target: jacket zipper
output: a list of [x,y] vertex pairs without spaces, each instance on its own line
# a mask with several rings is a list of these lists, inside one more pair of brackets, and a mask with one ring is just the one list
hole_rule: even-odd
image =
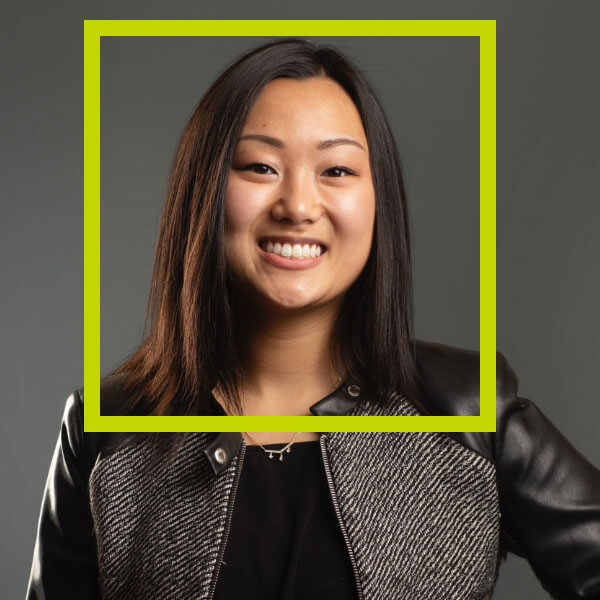
[[346,528],[341,516],[330,467],[325,447],[325,435],[323,434],[320,439],[320,443],[324,466],[327,480],[336,515],[347,547],[355,579],[358,596],[358,600],[363,600],[364,597],[354,554],[352,549],[350,543]]
[[215,571],[208,598],[212,600],[214,597],[222,560],[225,552],[229,531],[231,526],[232,514],[243,463],[246,450],[246,445],[245,441],[242,441],[242,447],[233,485],[230,498],[222,542],[218,557]]

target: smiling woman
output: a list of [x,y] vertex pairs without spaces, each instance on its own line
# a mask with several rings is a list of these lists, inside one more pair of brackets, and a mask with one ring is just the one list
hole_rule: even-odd
[[[130,599],[186,598],[337,599],[491,599],[502,557],[509,551],[526,557],[545,588],[559,598],[600,598],[600,472],[575,450],[532,402],[517,396],[517,378],[503,356],[497,353],[497,431],[492,433],[254,432],[135,435],[83,433],[83,389],[69,397],[44,496],[27,598]],[[477,352],[413,340],[411,322],[411,257],[406,197],[397,149],[386,118],[362,74],[338,50],[292,39],[275,41],[252,50],[230,65],[205,94],[186,126],[176,154],[159,231],[149,306],[150,331],[134,354],[100,383],[102,414],[181,415],[461,415],[479,412],[479,360]]]
[[375,216],[375,195],[369,161],[366,136],[356,106],[341,86],[327,77],[321,76],[303,80],[277,79],[268,84],[259,96],[247,120],[235,151],[225,197],[225,245],[228,263],[246,298],[252,297],[271,314],[273,308],[336,305],[329,315],[338,313],[345,293],[365,266],[371,249]]
[[[149,307],[151,331],[139,349],[114,372],[128,392],[118,406],[102,405],[105,412],[149,414],[208,414],[216,401],[229,414],[264,415],[308,415],[310,406],[343,383],[359,386],[366,398],[393,392],[405,394],[424,412],[410,324],[410,238],[404,186],[395,142],[383,112],[361,73],[335,49],[291,40],[272,42],[241,57],[214,82],[190,118],[179,143],[160,226]],[[285,435],[262,432],[261,441],[285,441]],[[298,441],[317,435],[300,434]]]
[[[328,346],[335,321],[342,311],[344,296],[366,265],[372,246],[376,204],[366,136],[358,110],[345,90],[334,79],[321,75],[301,80],[282,78],[271,81],[259,95],[246,121],[234,153],[225,195],[225,249],[227,264],[236,283],[234,302],[245,304],[244,335],[246,356],[252,356],[253,368],[244,370],[248,386],[245,390],[245,414],[310,414],[309,406],[326,394],[336,376],[335,365],[329,365]],[[281,385],[299,390],[290,402],[282,402]],[[286,440],[285,434],[272,434],[267,438]],[[302,356],[302,367],[298,366],[298,356]],[[308,379],[307,370],[317,376]],[[267,366],[278,363],[276,371]]]

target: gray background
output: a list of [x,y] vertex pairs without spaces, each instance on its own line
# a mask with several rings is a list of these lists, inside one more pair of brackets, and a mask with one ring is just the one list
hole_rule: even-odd
[[[78,2],[13,4],[0,19],[3,46],[2,72],[1,305],[3,408],[0,473],[2,483],[0,579],[3,597],[22,597],[29,571],[41,495],[66,396],[83,381],[83,160],[83,19],[268,18],[349,18],[497,19],[498,25],[498,346],[519,375],[521,395],[532,398],[586,456],[600,467],[600,447],[597,441],[600,337],[596,308],[600,303],[597,183],[600,92],[595,74],[600,47],[596,32],[600,8],[596,1],[400,1],[389,9],[380,1],[331,4],[310,0],[295,8],[261,1],[238,7],[203,7],[193,2]],[[346,40],[338,43],[361,67],[381,97],[395,132],[406,169],[415,234],[415,295],[417,336],[470,348],[478,348],[477,43],[470,39]],[[257,40],[139,39],[105,39],[102,48],[102,370],[114,367],[139,342],[156,228],[168,168],[178,135],[207,84],[227,61]],[[525,561],[512,556],[502,567],[495,598],[547,598]]]

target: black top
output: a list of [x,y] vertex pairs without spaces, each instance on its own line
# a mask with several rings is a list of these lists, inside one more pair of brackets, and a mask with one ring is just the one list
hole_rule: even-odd
[[[334,508],[325,473],[319,441],[295,442],[280,462],[278,453],[271,460],[259,446],[247,445],[234,504],[230,529],[216,587],[215,600],[227,600],[234,598],[260,598],[264,600],[353,600],[357,597],[356,586],[348,552]],[[285,443],[265,444],[266,449],[282,449]]]

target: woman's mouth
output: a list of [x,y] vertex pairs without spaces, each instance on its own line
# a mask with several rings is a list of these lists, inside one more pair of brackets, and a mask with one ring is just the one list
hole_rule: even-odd
[[268,240],[259,242],[260,247],[267,252],[290,259],[314,258],[320,256],[326,249],[320,244],[307,244],[291,243]]
[[301,269],[311,267],[319,263],[326,252],[326,248],[320,244],[306,244],[283,242],[268,240],[261,240],[258,244],[260,253],[269,263],[282,268],[289,269]]

